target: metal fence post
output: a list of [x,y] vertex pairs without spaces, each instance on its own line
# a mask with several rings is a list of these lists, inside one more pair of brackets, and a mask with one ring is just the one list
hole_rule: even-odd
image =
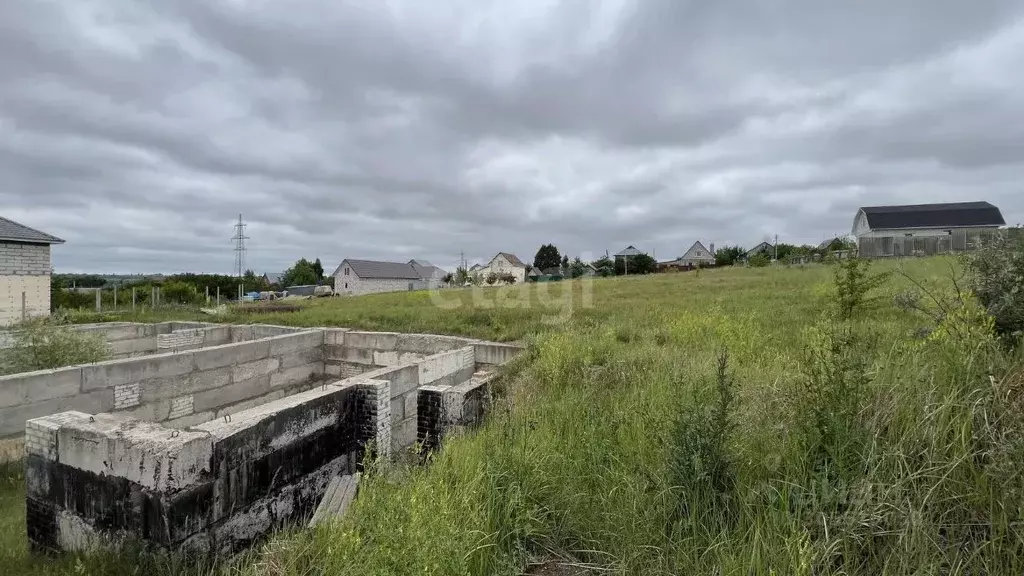
[[136,307],[136,289],[134,286],[132,289],[132,308],[133,312],[135,311]]
[[96,312],[101,312],[101,288],[97,288],[96,291],[96,300],[95,304],[96,308]]
[[27,319],[27,306],[26,302],[27,298],[25,290],[21,292],[21,309],[22,311],[21,318],[23,322]]

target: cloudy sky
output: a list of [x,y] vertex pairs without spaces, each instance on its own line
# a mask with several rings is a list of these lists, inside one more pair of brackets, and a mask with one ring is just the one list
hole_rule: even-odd
[[632,243],[664,260],[681,254],[694,240],[750,246],[777,233],[781,241],[814,243],[848,230],[858,205],[985,199],[1001,207],[1008,222],[1024,221],[1024,4],[1018,0],[859,0],[851,3],[814,0],[436,0],[18,0],[0,3],[0,214],[65,238],[53,255],[58,271],[121,272],[232,271],[232,224],[241,211],[249,225],[247,264],[258,272],[282,270],[300,256],[320,257],[329,269],[346,257],[405,260],[414,257],[453,267],[463,251],[471,263],[507,250],[529,261],[541,243],[554,242],[564,253],[596,256]]

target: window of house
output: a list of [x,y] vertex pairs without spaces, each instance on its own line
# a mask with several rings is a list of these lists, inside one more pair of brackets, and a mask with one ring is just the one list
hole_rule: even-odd
[[346,267],[344,270],[344,275],[349,275],[349,268]]
[[347,290],[348,286],[348,283],[346,283],[345,282],[344,286]]

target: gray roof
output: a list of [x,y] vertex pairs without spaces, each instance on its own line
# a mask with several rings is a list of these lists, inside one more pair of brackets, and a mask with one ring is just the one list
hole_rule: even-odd
[[276,284],[280,282],[283,273],[265,273],[264,276],[267,280],[268,283],[272,284]]
[[8,219],[0,217],[0,241],[4,241],[43,244],[57,244],[64,243],[63,239],[57,237],[23,225]]
[[871,229],[940,228],[973,227],[996,227],[1006,225],[999,209],[990,203],[982,201],[936,204],[863,207],[859,210],[864,213]]
[[614,256],[637,256],[643,253],[632,245],[630,245]]
[[411,260],[409,263],[417,273],[423,279],[440,278],[444,277],[447,273],[444,269],[425,263],[425,261]]
[[399,279],[418,280],[422,278],[412,265],[405,263],[379,261],[344,259],[342,265],[347,264],[359,278],[366,279]]

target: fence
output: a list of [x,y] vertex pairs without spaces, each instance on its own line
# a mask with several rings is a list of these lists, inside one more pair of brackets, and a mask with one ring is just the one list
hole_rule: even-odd
[[867,258],[894,257],[912,257],[969,252],[975,250],[984,242],[1000,232],[997,231],[955,230],[949,234],[929,236],[914,236],[910,235],[871,237],[863,237],[858,239],[859,256]]

